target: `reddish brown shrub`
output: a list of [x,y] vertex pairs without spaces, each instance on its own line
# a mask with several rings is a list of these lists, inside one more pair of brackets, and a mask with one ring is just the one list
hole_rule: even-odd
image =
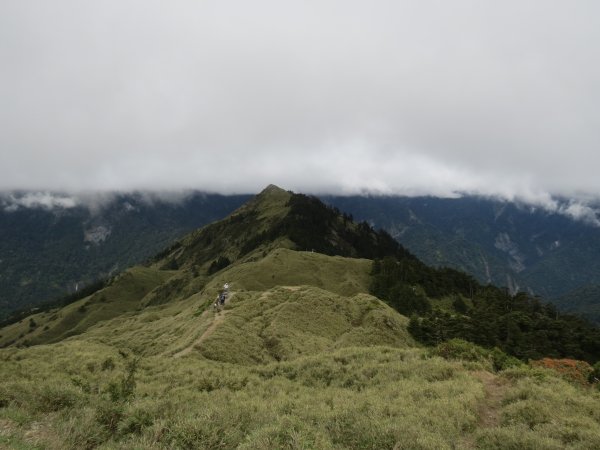
[[536,367],[540,367],[550,369],[555,371],[568,381],[583,385],[588,385],[588,381],[590,374],[594,371],[591,365],[584,361],[569,359],[560,359],[544,358],[540,360],[530,362],[531,366]]

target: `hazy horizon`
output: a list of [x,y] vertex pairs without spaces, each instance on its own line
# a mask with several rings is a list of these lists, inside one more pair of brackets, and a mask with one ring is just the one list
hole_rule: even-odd
[[0,189],[56,192],[169,191],[195,190],[224,193],[256,193],[269,183],[305,193],[454,196],[464,194],[498,197],[553,207],[556,196],[586,201],[600,197],[600,180],[595,171],[600,162],[600,118],[596,111],[600,98],[600,29],[597,25],[600,4],[586,0],[485,2],[470,0],[452,2],[379,0],[366,4],[358,1],[286,2],[207,2],[109,1],[86,4],[72,0],[22,2],[11,0],[0,3]]
[[[82,192],[21,190],[17,191],[0,191],[0,210],[10,213],[22,209],[37,209],[56,210],[83,207],[88,209],[94,214],[100,212],[110,205],[120,197],[134,197],[136,201],[151,205],[159,203],[183,204],[192,197],[199,195],[254,195],[260,192],[221,193],[190,189],[184,190],[166,190],[160,191],[150,190],[114,191],[86,191]],[[561,215],[596,226],[600,226],[600,202],[596,199],[583,199],[549,197],[541,199],[525,200],[517,197],[508,198],[497,195],[466,194],[446,196],[424,195],[380,194],[366,192],[351,194],[339,194],[328,192],[297,192],[325,197],[347,197],[354,196],[375,198],[414,197],[431,197],[455,199],[464,197],[503,202],[511,202],[532,208],[540,208],[548,212]],[[288,189],[283,186],[277,186],[283,189]]]

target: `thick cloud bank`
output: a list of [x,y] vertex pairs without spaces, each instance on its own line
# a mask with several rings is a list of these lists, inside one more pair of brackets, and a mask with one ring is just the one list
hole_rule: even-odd
[[600,116],[597,111],[600,100],[600,2],[580,0],[438,1],[225,1],[105,0],[100,2],[9,0],[0,2],[0,189],[100,190],[163,189],[196,189],[225,192],[255,192],[270,183],[305,192],[356,193],[360,192],[449,195],[464,192],[523,199],[552,206],[551,195],[596,197],[600,191]]

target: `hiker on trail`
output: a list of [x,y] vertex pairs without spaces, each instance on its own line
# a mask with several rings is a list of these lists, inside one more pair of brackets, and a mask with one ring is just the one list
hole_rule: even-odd
[[223,288],[219,293],[213,305],[213,309],[217,312],[220,312],[226,301],[228,296],[229,283],[226,282],[223,287]]

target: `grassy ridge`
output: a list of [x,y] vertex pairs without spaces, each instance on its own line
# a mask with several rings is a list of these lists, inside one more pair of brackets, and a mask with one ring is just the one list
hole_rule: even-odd
[[[1,330],[0,344],[10,342],[15,339],[17,344],[38,343],[47,343],[85,332],[85,338],[110,345],[129,348],[145,355],[179,351],[189,345],[210,325],[213,315],[201,315],[202,311],[209,308],[224,283],[229,280],[236,295],[233,307],[243,298],[259,298],[264,291],[280,285],[311,285],[345,297],[368,292],[370,262],[366,260],[331,257],[309,252],[298,252],[285,249],[278,249],[259,260],[235,264],[207,279],[204,275],[194,278],[189,270],[166,271],[155,268],[137,267],[125,273],[110,286],[59,311],[52,311],[31,316],[36,325],[32,329],[28,318]],[[276,295],[277,301],[285,302],[285,298]],[[318,298],[321,293],[312,293],[313,298]]]
[[[97,323],[82,334],[51,345],[0,350],[0,444],[10,448],[89,449],[170,448],[314,448],[325,449],[364,448],[435,449],[470,448],[596,448],[600,434],[600,416],[594,411],[600,396],[588,388],[574,387],[546,370],[519,367],[492,375],[490,363],[446,360],[414,345],[406,330],[407,320],[370,295],[351,292],[346,296],[312,286],[275,286],[265,291],[235,290],[225,310],[217,315],[208,307],[223,280],[239,280],[241,286],[256,280],[268,280],[272,271],[285,281],[290,267],[313,267],[314,277],[335,273],[344,259],[303,252],[279,251],[260,261],[233,266],[219,273],[203,289],[188,298],[152,306]],[[343,281],[327,283],[335,290],[345,289]],[[352,260],[349,267],[369,269],[358,260]],[[199,343],[198,339],[213,327],[212,333]]]
[[233,288],[245,290],[263,291],[278,286],[286,286],[309,285],[317,287],[345,296],[368,292],[369,280],[369,272],[371,268],[371,261],[364,259],[354,259],[339,257],[331,257],[317,253],[307,252],[298,252],[283,248],[278,248],[259,260],[241,264],[234,267],[217,275],[209,285],[217,289],[225,282],[234,280]]
[[230,307],[223,314],[227,315],[222,322],[202,343],[197,349],[202,356],[213,360],[241,364],[262,364],[277,360],[291,360],[303,355],[319,353],[330,349],[355,345],[369,346],[376,345],[392,345],[406,347],[415,343],[406,331],[407,320],[373,297],[363,294],[345,297],[310,286],[289,288],[276,288],[261,293],[257,292],[236,293]]

